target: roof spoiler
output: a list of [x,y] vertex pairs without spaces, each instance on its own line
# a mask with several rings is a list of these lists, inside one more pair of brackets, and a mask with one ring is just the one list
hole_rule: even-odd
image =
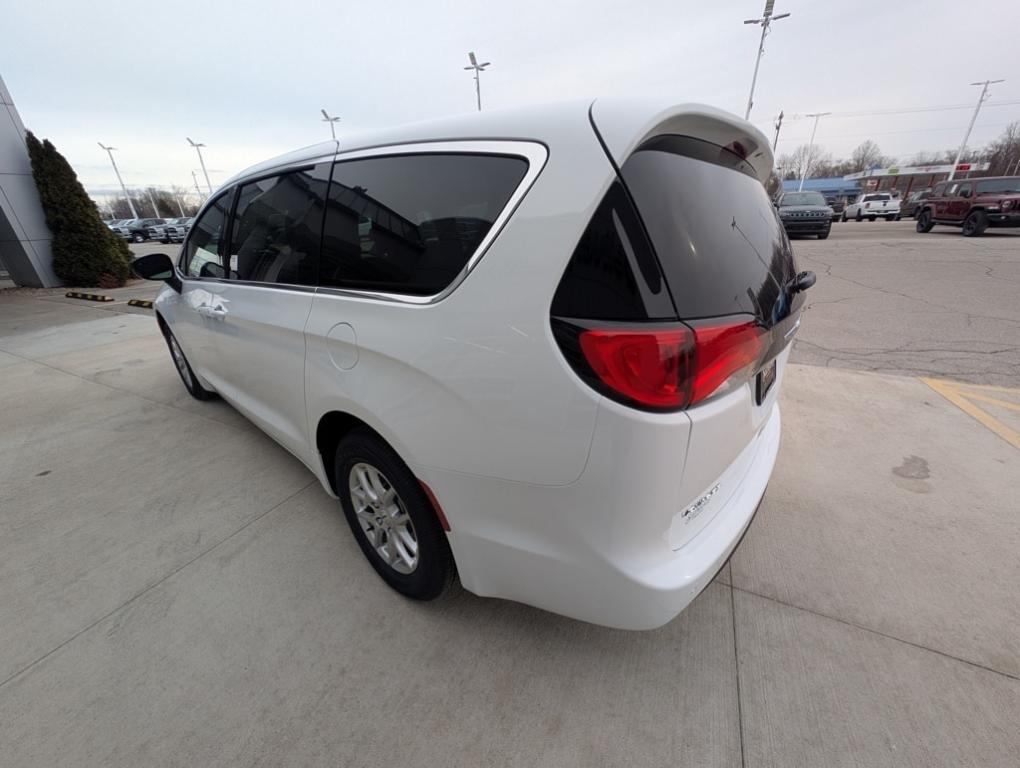
[[774,159],[772,150],[765,135],[750,123],[730,113],[702,104],[683,104],[667,106],[644,100],[614,99],[598,99],[591,104],[590,114],[593,125],[614,162],[620,167],[636,148],[648,139],[665,134],[691,136],[732,150],[751,165],[758,179],[764,184],[772,171]]

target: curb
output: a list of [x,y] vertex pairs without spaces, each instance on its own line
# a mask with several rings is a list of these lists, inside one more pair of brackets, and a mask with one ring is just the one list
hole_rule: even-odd
[[64,295],[68,298],[72,298],[100,302],[112,302],[116,300],[112,297],[102,295],[69,291]]
[[151,309],[153,306],[153,301],[150,300],[132,299],[127,302],[128,306],[138,307]]

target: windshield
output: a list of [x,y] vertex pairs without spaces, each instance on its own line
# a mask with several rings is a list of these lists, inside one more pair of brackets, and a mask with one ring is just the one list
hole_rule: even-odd
[[794,193],[787,193],[783,195],[780,202],[781,206],[805,206],[816,205],[823,206],[827,204],[821,193],[815,192],[796,192]]
[[1020,177],[1015,178],[1000,179],[989,181],[978,182],[977,187],[978,194],[1005,194],[1020,193]]

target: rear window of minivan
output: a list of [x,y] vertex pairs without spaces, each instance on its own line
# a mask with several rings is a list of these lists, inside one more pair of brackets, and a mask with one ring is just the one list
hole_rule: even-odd
[[771,201],[748,163],[725,148],[694,138],[670,135],[653,138],[640,147],[625,162],[620,172],[649,236],[680,318],[695,319],[749,313],[770,325],[786,315],[788,297],[782,287],[796,275],[791,247]]

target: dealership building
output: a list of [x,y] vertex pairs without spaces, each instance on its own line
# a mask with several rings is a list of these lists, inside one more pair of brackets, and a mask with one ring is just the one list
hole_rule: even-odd
[[52,268],[51,234],[47,226],[32,173],[25,138],[25,130],[9,92],[0,77],[0,273],[6,272],[17,286],[50,287],[61,285]]

